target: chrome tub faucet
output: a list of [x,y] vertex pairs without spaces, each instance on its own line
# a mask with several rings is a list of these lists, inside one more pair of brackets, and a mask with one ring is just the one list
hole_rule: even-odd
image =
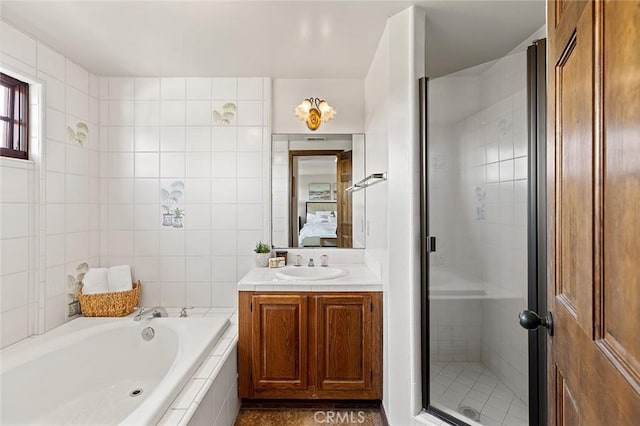
[[149,309],[146,309],[143,307],[140,308],[138,313],[134,317],[134,321],[139,321],[146,317],[150,319],[160,317],[168,317],[168,314],[165,308],[161,306],[157,306]]

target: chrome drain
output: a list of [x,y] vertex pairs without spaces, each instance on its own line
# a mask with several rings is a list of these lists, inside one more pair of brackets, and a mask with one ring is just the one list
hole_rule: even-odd
[[142,330],[142,337],[145,341],[149,341],[153,339],[155,335],[155,332],[153,328],[151,327],[147,327]]
[[480,422],[480,412],[474,408],[468,406],[460,405],[458,408],[458,412],[468,418],[474,421],[479,422]]
[[132,390],[129,394],[130,397],[136,397],[140,396],[143,392],[143,389],[137,388],[139,389],[136,389]]

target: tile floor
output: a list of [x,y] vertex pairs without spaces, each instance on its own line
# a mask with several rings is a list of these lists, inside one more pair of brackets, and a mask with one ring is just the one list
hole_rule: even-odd
[[479,423],[485,426],[528,426],[528,406],[505,385],[488,369],[480,362],[431,362],[431,393],[433,405],[458,412],[458,406],[468,406],[480,411],[480,419]]
[[321,424],[356,424],[364,426],[384,426],[384,422],[380,414],[379,409],[363,408],[348,409],[344,408],[336,409],[291,409],[287,408],[277,409],[250,409],[242,408],[235,422],[235,426],[317,426]]

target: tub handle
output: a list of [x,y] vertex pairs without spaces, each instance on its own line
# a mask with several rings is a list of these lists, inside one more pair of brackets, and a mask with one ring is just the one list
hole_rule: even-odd
[[182,308],[179,315],[180,318],[184,318],[188,317],[187,310],[188,309],[192,309],[195,307],[191,306],[193,307],[182,307]]
[[139,306],[138,309],[137,313],[134,318],[135,321],[139,321],[142,317],[142,315],[145,310],[146,309],[142,306]]

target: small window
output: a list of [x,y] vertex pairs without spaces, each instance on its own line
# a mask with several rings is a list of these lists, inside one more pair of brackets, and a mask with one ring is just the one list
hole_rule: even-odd
[[23,82],[4,74],[0,73],[0,132],[2,137],[0,148],[0,156],[24,159],[28,159],[28,127],[29,85]]

